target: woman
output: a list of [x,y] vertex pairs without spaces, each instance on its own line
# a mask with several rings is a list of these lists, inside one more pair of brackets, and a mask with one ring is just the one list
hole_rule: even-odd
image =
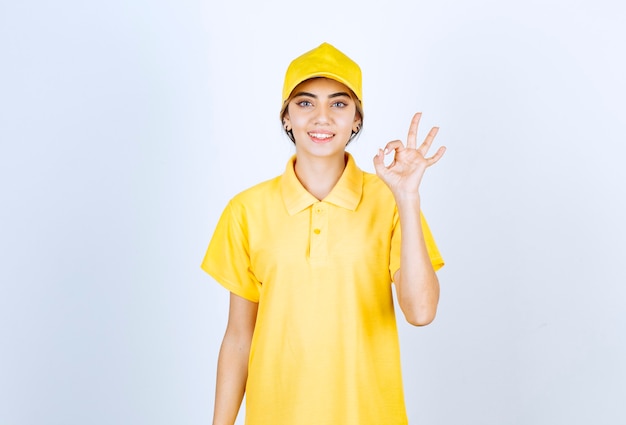
[[[419,186],[425,170],[443,157],[443,146],[430,158],[425,157],[438,131],[434,127],[418,148],[416,138],[420,114],[413,116],[406,145],[399,141],[390,142],[374,156],[375,175],[361,171],[344,147],[361,131],[363,120],[360,66],[326,42],[292,61],[285,76],[281,117],[285,131],[297,150],[280,176],[235,195],[223,212],[201,267],[231,292],[228,324],[219,355],[214,420],[214,425],[233,424],[245,392],[246,396],[246,425],[394,425],[407,423],[400,371],[400,357],[391,286],[393,280],[398,302],[409,324],[426,325],[434,319],[439,297],[439,285],[435,270],[444,265],[420,210]],[[394,160],[386,167],[383,156],[394,153]]]

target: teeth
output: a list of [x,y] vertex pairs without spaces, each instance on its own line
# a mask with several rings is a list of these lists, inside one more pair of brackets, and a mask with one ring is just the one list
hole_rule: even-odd
[[311,137],[317,138],[320,139],[324,139],[332,137],[332,134],[322,133],[309,133]]

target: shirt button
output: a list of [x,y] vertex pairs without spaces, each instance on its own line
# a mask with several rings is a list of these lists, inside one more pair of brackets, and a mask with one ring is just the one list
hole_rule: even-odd
[[312,231],[316,234],[320,234],[320,229],[317,229],[317,228]]

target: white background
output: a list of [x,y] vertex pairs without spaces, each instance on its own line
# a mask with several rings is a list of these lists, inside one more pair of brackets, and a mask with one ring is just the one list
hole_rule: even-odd
[[449,150],[423,181],[423,208],[448,265],[439,273],[443,292],[437,320],[426,328],[400,327],[407,403],[411,424],[613,424],[626,422],[626,354],[625,189],[626,80],[624,8],[619,1],[427,1],[340,2],[143,0],[97,2],[25,0],[0,5],[0,425],[207,424],[211,422],[216,359],[226,320],[228,294],[198,268],[216,222],[228,199],[246,187],[281,173],[294,148],[282,134],[278,117],[283,74],[291,59],[327,40],[356,60],[364,71],[365,129],[350,148],[362,168],[372,172],[371,158],[385,142],[405,136],[412,113],[423,110],[422,136],[433,124],[442,127],[436,142]]

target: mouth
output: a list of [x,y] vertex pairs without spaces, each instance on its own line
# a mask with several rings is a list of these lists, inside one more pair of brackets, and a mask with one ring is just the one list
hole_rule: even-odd
[[330,142],[335,135],[334,133],[324,132],[309,132],[307,133],[311,139],[314,143],[319,143],[321,144]]

